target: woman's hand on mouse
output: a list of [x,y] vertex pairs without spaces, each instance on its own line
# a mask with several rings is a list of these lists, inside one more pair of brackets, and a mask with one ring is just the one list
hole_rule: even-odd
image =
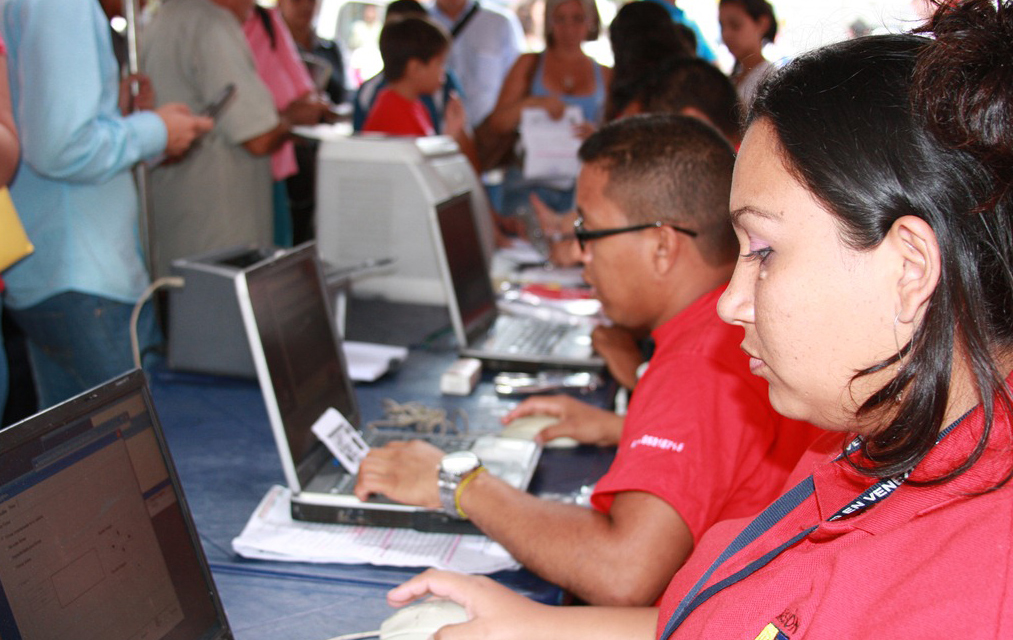
[[427,595],[449,599],[465,607],[469,620],[465,623],[445,626],[434,635],[435,640],[495,640],[522,639],[534,640],[552,629],[552,624],[538,623],[545,609],[551,612],[553,608],[535,602],[484,576],[475,576],[430,569],[388,592],[387,600],[391,606],[401,607]]

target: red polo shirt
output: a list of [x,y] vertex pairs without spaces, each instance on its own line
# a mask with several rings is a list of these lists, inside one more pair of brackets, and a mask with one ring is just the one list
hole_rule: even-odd
[[766,381],[749,373],[748,358],[740,348],[742,329],[720,321],[715,304],[726,287],[722,286],[702,296],[652,333],[656,346],[647,371],[639,381],[629,406],[615,460],[606,475],[597,483],[591,504],[600,511],[608,512],[617,493],[628,491],[648,492],[662,499],[680,514],[696,540],[717,521],[756,514],[779,494],[790,471],[819,432],[813,426],[781,418],[769,404]]
[[[998,416],[985,455],[970,471],[941,486],[915,486],[910,480],[880,503],[850,518],[829,522],[824,521],[868,489],[873,480],[855,473],[844,461],[832,461],[841,452],[842,434],[830,434],[818,440],[800,461],[789,482],[790,487],[812,472],[815,492],[764,535],[729,560],[709,578],[707,585],[714,584],[808,527],[820,523],[814,532],[748,577],[711,597],[687,617],[672,638],[772,639],[813,638],[1013,638],[1013,484],[982,494],[1007,475],[1013,463],[1013,439],[1008,415]],[[752,518],[720,523],[707,532],[683,569],[676,575],[662,600],[659,636],[682,597]],[[915,470],[911,479],[932,477],[959,464],[973,448],[982,430],[983,415],[979,407],[938,444]]]

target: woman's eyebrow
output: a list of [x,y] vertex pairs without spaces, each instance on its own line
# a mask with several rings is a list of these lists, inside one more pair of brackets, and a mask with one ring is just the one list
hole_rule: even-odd
[[770,220],[777,220],[781,218],[781,214],[760,209],[748,205],[730,211],[731,223],[735,226],[740,226],[740,222],[741,218],[751,215]]

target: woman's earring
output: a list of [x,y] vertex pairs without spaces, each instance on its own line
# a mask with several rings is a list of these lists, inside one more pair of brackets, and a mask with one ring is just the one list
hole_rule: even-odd
[[902,357],[902,350],[899,343],[898,332],[899,316],[899,312],[895,317],[893,323],[893,337],[894,337],[898,360]]

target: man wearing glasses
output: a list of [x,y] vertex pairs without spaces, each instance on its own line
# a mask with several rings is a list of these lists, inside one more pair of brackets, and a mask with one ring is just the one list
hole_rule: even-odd
[[[738,246],[727,215],[734,152],[712,127],[687,117],[658,115],[627,118],[605,126],[582,144],[576,194],[579,217],[575,233],[581,246],[585,280],[593,286],[606,314],[619,325],[650,330],[656,344],[649,368],[637,385],[624,423],[611,434],[594,428],[573,435],[583,442],[618,443],[616,459],[592,495],[592,509],[542,500],[515,489],[479,469],[461,480],[454,494],[454,510],[465,515],[529,569],[595,605],[649,605],[655,601],[691,551],[696,539],[715,521],[756,512],[777,494],[794,462],[812,439],[812,429],[785,421],[769,406],[765,381],[750,374],[746,356],[739,348],[743,332],[719,320],[715,305],[734,268]],[[444,454],[422,443],[397,443],[372,452],[360,465],[358,496],[380,493],[399,501],[441,508],[437,473]]]

